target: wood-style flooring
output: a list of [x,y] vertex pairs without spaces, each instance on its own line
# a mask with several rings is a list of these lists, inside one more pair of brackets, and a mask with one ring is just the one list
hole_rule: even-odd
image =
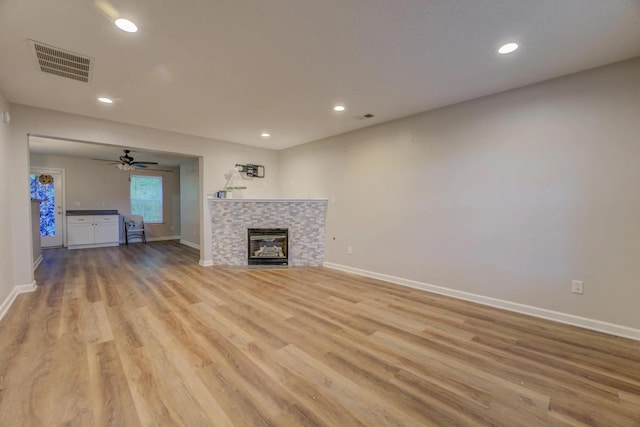
[[44,260],[36,273],[38,291],[20,295],[0,324],[0,426],[269,426],[576,426],[640,426],[640,343],[321,268],[282,269],[200,268],[196,251],[174,242],[158,242],[145,245],[71,251],[60,249],[44,251]]

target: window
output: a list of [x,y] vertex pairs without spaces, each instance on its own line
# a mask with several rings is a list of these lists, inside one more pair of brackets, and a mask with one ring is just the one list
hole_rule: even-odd
[[131,215],[141,215],[147,223],[163,223],[163,189],[161,176],[146,176],[130,175],[130,193]]

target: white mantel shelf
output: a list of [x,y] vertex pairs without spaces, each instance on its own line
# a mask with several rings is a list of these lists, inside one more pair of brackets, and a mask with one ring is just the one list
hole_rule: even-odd
[[326,202],[329,200],[325,198],[301,199],[296,199],[274,198],[260,198],[256,199],[234,198],[218,198],[209,194],[208,200],[214,201],[229,202],[285,202],[290,203],[301,202]]

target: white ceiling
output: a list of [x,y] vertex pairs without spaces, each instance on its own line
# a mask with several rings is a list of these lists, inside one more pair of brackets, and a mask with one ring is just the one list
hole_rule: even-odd
[[[141,31],[131,34],[119,31],[97,4],[105,0],[0,0],[0,90],[11,102],[269,148],[280,149],[446,105],[556,77],[640,55],[640,0],[266,0],[111,0],[111,13],[136,21]],[[94,78],[87,84],[39,72],[29,48],[28,38],[95,58]],[[509,57],[495,54],[498,45],[515,39],[522,47]],[[97,96],[110,96],[117,100],[112,106],[96,103]],[[347,111],[339,114],[331,111],[335,103],[345,103]],[[352,116],[373,113],[376,118],[360,121]],[[269,141],[259,137],[263,130],[272,132]]]

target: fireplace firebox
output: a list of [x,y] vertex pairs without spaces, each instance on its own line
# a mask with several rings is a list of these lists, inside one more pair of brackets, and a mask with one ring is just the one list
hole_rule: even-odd
[[288,265],[288,229],[284,228],[248,228],[248,265]]

